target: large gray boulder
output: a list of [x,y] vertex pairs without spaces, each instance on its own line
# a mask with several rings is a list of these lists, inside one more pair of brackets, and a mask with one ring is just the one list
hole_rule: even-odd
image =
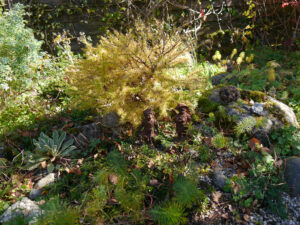
[[35,202],[25,197],[22,200],[17,202],[12,205],[1,215],[0,219],[0,223],[4,223],[12,220],[18,216],[21,216],[25,218],[30,218],[31,220],[30,224],[33,224],[37,217],[41,215],[43,212]]
[[286,159],[285,166],[284,176],[287,183],[292,193],[295,194],[300,195],[300,157],[293,156]]

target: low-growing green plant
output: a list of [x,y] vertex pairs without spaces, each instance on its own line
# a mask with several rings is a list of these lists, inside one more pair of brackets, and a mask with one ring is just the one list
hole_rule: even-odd
[[173,188],[175,196],[176,201],[177,201],[184,206],[189,207],[191,207],[194,203],[199,202],[203,203],[201,202],[204,200],[202,191],[198,189],[196,183],[180,175],[178,177],[173,185]]
[[[54,163],[66,157],[69,157],[73,155],[76,148],[73,144],[74,140],[72,139],[66,141],[66,132],[63,131],[60,136],[56,129],[53,133],[52,138],[48,136],[42,132],[38,140],[34,140],[35,149],[34,152],[27,152],[25,157],[26,165],[23,167],[28,170],[32,170],[41,166],[41,162],[45,162],[45,166],[47,166],[48,171],[51,172],[55,169]],[[56,168],[57,169],[59,168],[59,164]]]
[[156,222],[160,225],[170,225],[185,224],[189,221],[186,217],[185,207],[179,203],[175,201],[169,201],[165,203],[162,203],[153,208],[150,213],[152,218]]
[[235,127],[234,126],[234,130],[237,135],[237,136],[241,136],[243,134],[249,134],[256,125],[257,122],[255,118],[248,116],[250,117],[246,117],[239,121]]
[[36,225],[71,225],[78,224],[79,222],[79,212],[78,207],[70,206],[68,206],[65,202],[61,201],[59,196],[49,199],[41,208],[45,211],[44,212],[38,219],[36,223]]
[[225,137],[224,136],[222,133],[219,133],[215,135],[212,139],[212,143],[213,147],[218,148],[216,149],[220,149],[223,148],[227,146],[227,138]]
[[250,176],[242,177],[234,176],[231,180],[226,187],[227,191],[231,191],[233,196],[233,200],[237,202],[240,206],[249,208],[250,207],[266,207],[275,213],[282,217],[286,217],[286,210],[282,202],[280,193],[285,190],[285,187],[281,177],[278,173],[278,169],[275,165],[275,159],[271,155],[264,151],[260,152],[251,151],[247,152],[243,155],[243,158],[251,161],[251,167],[248,171]]
[[300,130],[292,126],[287,126],[289,127],[285,127],[278,129],[280,130],[275,130],[271,133],[270,137],[272,142],[276,142],[275,149],[276,153],[282,157],[292,156],[295,155],[300,154]]
[[25,217],[22,215],[16,215],[18,216],[14,217],[10,220],[2,224],[5,225],[25,225],[29,224],[29,222],[33,219],[30,217]]

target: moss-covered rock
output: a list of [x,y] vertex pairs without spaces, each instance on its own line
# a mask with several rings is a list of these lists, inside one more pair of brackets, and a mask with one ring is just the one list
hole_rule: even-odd
[[264,93],[260,91],[243,90],[240,89],[241,94],[241,98],[244,100],[252,100],[256,102],[263,102],[267,99],[267,95]]

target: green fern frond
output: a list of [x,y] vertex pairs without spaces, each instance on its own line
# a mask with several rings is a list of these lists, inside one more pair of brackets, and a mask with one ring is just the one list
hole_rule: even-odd
[[153,220],[160,225],[172,225],[185,224],[189,221],[187,220],[184,206],[179,203],[175,201],[170,201],[166,203],[163,203],[153,208],[150,213]]
[[43,214],[38,218],[37,225],[71,225],[78,224],[79,222],[79,212],[78,208],[74,207],[68,207],[67,204],[61,201],[59,196],[56,196],[45,203],[42,207],[44,211],[44,214]]
[[124,157],[120,152],[116,151],[111,151],[107,156],[107,161],[106,161],[108,166],[114,171],[122,175],[126,175],[127,173],[127,168],[128,164]]
[[107,203],[108,197],[107,191],[107,187],[103,185],[99,186],[101,187],[94,188],[91,192],[88,197],[88,201],[86,205],[85,210],[87,213],[87,215],[90,215],[94,217],[101,213]]
[[199,196],[200,192],[197,188],[197,185],[192,181],[180,175],[176,180],[176,181],[173,186],[173,188],[175,195],[176,200],[182,204],[182,205],[190,207],[192,206],[192,204],[196,202]]

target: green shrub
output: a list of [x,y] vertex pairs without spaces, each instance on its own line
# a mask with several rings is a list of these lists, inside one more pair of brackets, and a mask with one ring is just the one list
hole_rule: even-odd
[[39,97],[47,89],[51,88],[52,84],[58,85],[64,88],[66,83],[64,78],[66,66],[72,64],[74,59],[70,47],[70,39],[64,35],[60,35],[55,44],[58,50],[58,56],[52,56],[41,50],[41,42],[35,39],[33,31],[27,27],[24,19],[25,13],[24,6],[20,4],[15,4],[13,8],[9,10],[4,10],[0,15],[0,135],[8,131],[14,130],[18,127],[23,126],[28,126],[32,125],[36,118],[50,113],[57,112],[57,107],[49,104]]
[[38,79],[41,74],[38,70],[42,65],[43,54],[40,50],[41,46],[41,42],[35,39],[33,31],[25,26],[25,22],[23,18],[25,13],[24,8],[21,4],[16,4],[13,8],[0,14],[0,86],[1,100],[3,101],[7,100],[7,97],[25,90],[25,89],[30,88],[34,79]]

